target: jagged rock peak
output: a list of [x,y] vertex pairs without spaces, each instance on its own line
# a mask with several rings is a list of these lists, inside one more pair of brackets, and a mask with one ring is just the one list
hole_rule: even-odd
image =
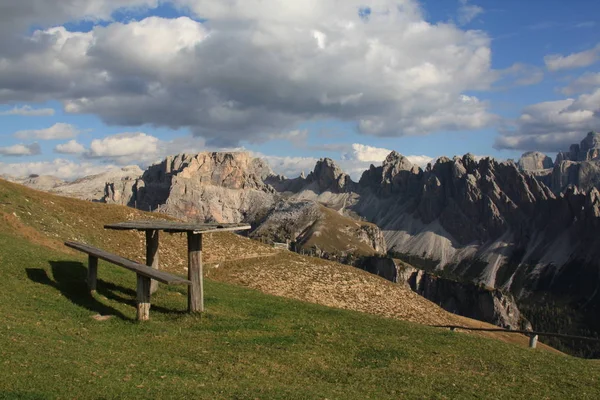
[[584,153],[586,153],[588,150],[593,149],[600,148],[600,133],[592,131],[591,130],[581,142],[580,145],[580,151]]
[[343,172],[343,171],[331,158],[321,158],[316,164],[314,169],[307,178],[307,183],[316,183],[320,191],[331,191],[335,193],[344,192],[348,184],[352,182],[349,176]]
[[591,161],[600,159],[600,133],[591,130],[579,144],[572,144],[570,147],[568,152],[560,152],[557,156],[556,163],[564,161]]
[[532,152],[527,152],[522,155],[518,162],[519,168],[523,171],[533,171],[542,170],[546,169],[553,168],[554,164],[552,161],[552,159],[545,154],[535,151],[530,151]]
[[396,151],[392,151],[385,159],[382,164],[384,171],[392,170],[396,172],[404,170],[408,171],[412,169],[413,165],[406,157]]

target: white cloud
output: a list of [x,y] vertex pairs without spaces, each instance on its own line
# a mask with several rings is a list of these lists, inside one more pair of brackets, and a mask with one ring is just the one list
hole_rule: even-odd
[[600,87],[593,92],[581,95],[577,98],[570,98],[562,100],[539,103],[526,107],[511,129],[504,129],[496,140],[494,147],[501,149],[536,150],[554,152],[566,150],[571,143],[579,142],[586,133],[592,130],[597,130],[600,125]]
[[18,144],[6,147],[0,147],[0,155],[11,156],[25,156],[36,155],[41,153],[41,149],[39,143],[35,143],[27,145],[23,144]]
[[405,157],[413,164],[415,164],[423,168],[427,166],[427,164],[434,162],[436,158],[424,155],[409,155]]
[[567,56],[556,54],[548,55],[544,57],[544,61],[548,70],[553,71],[586,67],[592,65],[600,59],[600,45],[597,46],[589,50],[577,53],[573,53]]
[[567,86],[561,89],[562,93],[568,96],[578,93],[586,92],[593,88],[600,87],[600,73],[587,72],[573,81]]
[[362,144],[355,143],[351,145],[352,150],[351,153],[344,154],[341,159],[354,160],[364,162],[382,162],[392,151],[384,148],[379,148]]
[[[491,68],[490,38],[482,31],[464,31],[452,24],[425,22],[419,3],[413,0],[312,0],[300,2],[286,2],[279,0],[232,0],[227,2],[177,0],[178,5],[188,5],[193,15],[208,22],[201,23],[188,18],[168,19],[153,17],[138,21],[97,26],[89,32],[69,32],[63,27],[40,30],[27,37],[0,65],[0,102],[56,99],[62,101],[67,112],[99,115],[108,124],[135,126],[147,124],[172,128],[188,128],[207,139],[209,145],[235,146],[242,140],[259,141],[279,132],[289,132],[306,120],[329,119],[355,122],[363,134],[388,136],[421,135],[439,131],[478,129],[496,122],[484,101],[463,95],[468,91],[488,89],[497,76]],[[97,13],[105,18],[114,7],[81,0],[70,9],[62,3],[52,2],[60,11],[47,10],[55,19]],[[369,19],[361,18],[358,10],[370,7]],[[150,4],[143,1],[131,1],[118,4]]]
[[[351,151],[349,152],[343,153],[341,159],[344,161],[351,161],[363,163],[360,168],[367,169],[371,163],[379,164],[383,162],[392,151],[392,150],[384,148],[380,148],[362,144],[355,143],[351,145]],[[433,161],[435,158],[425,155],[405,155],[406,158],[412,163],[424,168],[428,163]]]
[[253,156],[261,158],[267,161],[273,171],[277,174],[283,175],[289,178],[294,178],[299,176],[303,172],[307,175],[313,170],[315,165],[318,160],[317,158],[309,157],[293,157],[269,156],[258,153],[254,153]]
[[153,159],[158,155],[158,147],[159,139],[153,136],[140,132],[133,133],[124,133],[108,136],[102,139],[96,139],[91,142],[89,150],[86,156],[92,158],[101,158],[118,160],[125,164],[131,164],[137,161]]
[[25,105],[20,107],[16,106],[9,110],[4,111],[0,113],[0,115],[6,116],[10,115],[27,116],[50,116],[54,115],[55,111],[51,108],[47,108],[35,109],[28,105]]
[[84,146],[79,143],[75,140],[71,140],[67,142],[57,145],[54,150],[56,153],[65,154],[81,154],[85,152],[86,150]]
[[[88,151],[83,154],[84,157],[91,159],[100,159],[106,162],[116,163],[120,165],[124,165],[139,164],[145,166],[160,161],[169,155],[173,155],[183,153],[193,154],[199,152],[213,150],[206,146],[203,139],[190,136],[178,137],[168,141],[161,140],[151,135],[141,132],[127,132],[108,136],[101,139],[96,139],[92,141]],[[224,151],[235,151],[241,149],[218,149]]]
[[65,139],[74,138],[82,132],[74,126],[70,124],[62,123],[57,123],[52,126],[48,128],[44,129],[36,130],[22,130],[15,133],[14,136],[21,139],[33,139],[46,140]]
[[478,5],[469,4],[469,0],[459,0],[458,19],[458,23],[461,25],[465,25],[469,23],[479,15],[483,13],[484,9]]
[[25,177],[32,174],[41,175],[52,175],[64,180],[68,180],[101,173],[117,167],[113,165],[99,165],[87,162],[81,163],[77,163],[63,159],[56,159],[52,161],[21,163],[0,163],[0,174],[4,174],[15,177]]

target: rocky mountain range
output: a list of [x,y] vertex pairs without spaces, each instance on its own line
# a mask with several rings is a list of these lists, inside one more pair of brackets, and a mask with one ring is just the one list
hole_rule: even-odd
[[[46,191],[65,196],[79,198],[84,200],[97,201],[104,201],[106,186],[119,181],[123,187],[132,187],[129,183],[134,181],[142,175],[143,171],[138,165],[133,165],[117,169],[118,168],[111,169],[99,174],[87,176],[73,181],[66,181],[54,176],[46,175],[31,175],[24,177],[17,177],[5,176],[4,179],[40,190]],[[131,192],[123,192],[124,197],[131,196]]]
[[[470,154],[452,158],[442,157],[422,169],[394,150],[379,166],[371,165],[356,183],[330,159],[319,160],[310,175],[289,179],[274,174],[266,163],[245,153],[204,153],[172,156],[138,174],[128,172],[106,181],[98,200],[149,210],[158,210],[187,220],[252,223],[255,239],[279,242],[295,242],[307,247],[329,247],[327,251],[352,252],[360,248],[365,253],[386,253],[420,267],[460,281],[472,282],[513,293],[521,304],[565,304],[580,313],[578,324],[600,333],[600,323],[595,316],[600,306],[600,236],[596,234],[600,224],[600,134],[590,132],[579,145],[573,145],[569,151],[559,153],[554,162],[546,155],[536,152],[526,153],[517,163],[486,158],[478,160]],[[338,227],[330,232],[326,227]]]
[[555,194],[560,194],[570,185],[576,186],[581,190],[587,191],[593,188],[600,188],[600,133],[593,132],[589,132],[583,140],[578,144],[572,144],[569,150],[558,153],[553,163],[551,158],[544,154],[539,152],[533,152],[525,153],[519,161],[519,167],[524,171],[530,172],[547,186],[552,189]]

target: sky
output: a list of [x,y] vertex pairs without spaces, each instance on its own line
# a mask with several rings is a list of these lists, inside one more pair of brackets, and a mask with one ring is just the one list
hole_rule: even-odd
[[309,172],[320,157],[332,158],[355,179],[371,164],[379,165],[393,149],[423,167],[437,157],[470,154],[516,160],[524,151],[542,151],[552,156],[582,139],[588,131],[600,129],[600,2],[591,0],[360,0],[69,0],[0,0],[0,175],[51,174],[67,180],[134,163],[144,167],[173,154],[206,151],[248,151],[267,160],[275,171],[290,177]]

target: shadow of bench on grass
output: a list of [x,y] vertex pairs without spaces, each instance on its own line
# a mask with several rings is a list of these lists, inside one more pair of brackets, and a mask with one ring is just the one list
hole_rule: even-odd
[[[48,275],[47,271],[41,268],[27,268],[26,272],[29,279],[34,282],[50,286],[58,290],[69,300],[76,305],[97,313],[101,315],[111,315],[124,320],[135,320],[135,317],[129,317],[118,310],[99,301],[90,294],[86,281],[87,277],[87,267],[80,262],[72,261],[49,261],[54,281]],[[105,298],[129,305],[134,308],[136,307],[136,290],[98,279],[97,282],[97,293]],[[153,311],[172,314],[182,314],[187,313],[184,311],[167,309],[153,304],[151,307]]]

